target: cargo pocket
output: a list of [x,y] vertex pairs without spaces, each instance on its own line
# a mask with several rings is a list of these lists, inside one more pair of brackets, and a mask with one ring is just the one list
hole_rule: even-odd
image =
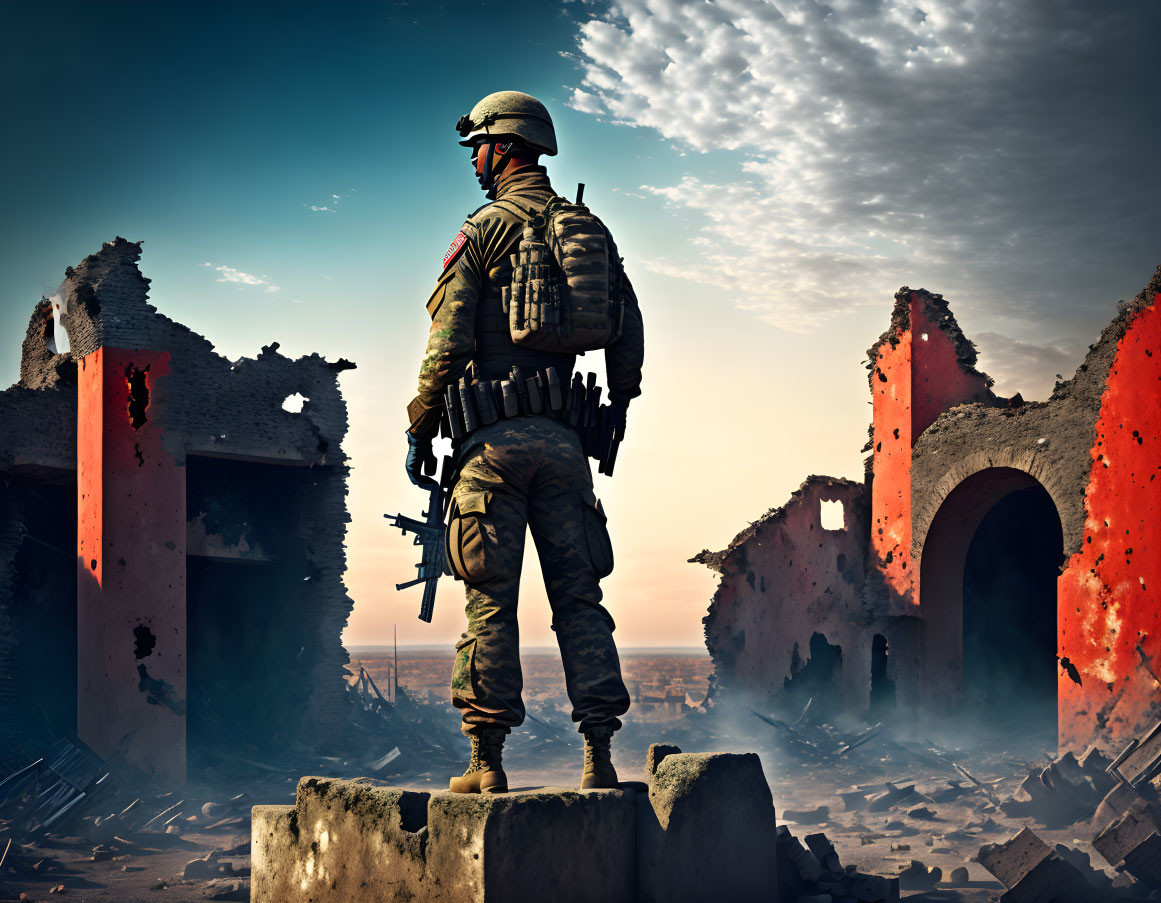
[[454,576],[470,585],[484,582],[500,575],[499,552],[494,525],[488,516],[488,507],[492,497],[492,491],[465,492],[455,499],[446,534],[447,558]]
[[598,580],[607,576],[612,572],[614,565],[612,544],[607,528],[607,520],[602,504],[591,491],[586,491],[582,496],[582,523],[592,565]]
[[451,689],[454,697],[461,696],[466,692],[474,692],[473,671],[473,662],[476,638],[465,634],[456,644],[456,656],[451,681]]

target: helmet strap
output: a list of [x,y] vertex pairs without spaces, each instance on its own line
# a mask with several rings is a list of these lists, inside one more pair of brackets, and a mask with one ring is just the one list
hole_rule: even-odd
[[[516,148],[515,141],[499,142],[488,140],[487,149],[483,169],[477,175],[481,188],[486,191],[486,197],[490,200],[495,200],[496,182],[497,178],[507,167]],[[497,154],[495,150],[497,143],[506,144],[507,148],[503,153]]]

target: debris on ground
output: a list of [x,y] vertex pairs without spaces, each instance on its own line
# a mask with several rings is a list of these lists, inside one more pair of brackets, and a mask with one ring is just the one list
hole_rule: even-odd
[[856,866],[843,867],[834,846],[824,833],[816,833],[805,836],[805,847],[790,831],[788,827],[781,825],[777,833],[778,880],[778,899],[800,903],[813,900],[828,901],[848,898],[869,903],[898,903],[900,884],[898,879],[860,873]]

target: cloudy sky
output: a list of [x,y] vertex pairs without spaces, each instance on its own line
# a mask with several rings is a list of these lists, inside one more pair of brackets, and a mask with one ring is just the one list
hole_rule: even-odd
[[[414,549],[386,528],[382,512],[415,509],[423,501],[401,475],[403,414],[426,333],[425,297],[463,216],[483,202],[451,126],[483,94],[512,87],[540,96],[556,119],[562,150],[549,169],[562,194],[586,181],[586,199],[613,229],[643,304],[649,341],[644,397],[632,407],[629,437],[613,481],[598,477],[619,557],[606,591],[622,645],[697,645],[714,577],[684,560],[703,547],[719,548],[813,472],[860,478],[868,409],[863,352],[887,325],[892,293],[904,284],[944,293],[1001,393],[1044,398],[1057,373],[1070,374],[1122,298],[1135,294],[1160,262],[1161,76],[1154,60],[1161,8],[1156,2],[949,0],[909,2],[757,0],[506,3],[16,2],[7,4],[2,100],[4,203],[0,210],[0,383],[16,380],[20,339],[36,299],[60,283],[64,269],[117,234],[146,243],[142,265],[159,309],[207,336],[231,359],[278,340],[284,353],[353,358],[360,367],[342,376],[353,422],[348,447],[353,459],[348,585],[357,604],[346,637],[352,643],[385,642],[398,622],[401,642],[446,643],[462,630],[460,586],[445,582],[431,627],[415,621],[416,595],[394,593],[392,582],[409,576]],[[525,643],[550,644],[546,604],[530,557],[521,616]]]

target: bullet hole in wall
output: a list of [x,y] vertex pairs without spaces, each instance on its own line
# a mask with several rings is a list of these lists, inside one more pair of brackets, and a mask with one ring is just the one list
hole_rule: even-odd
[[133,633],[135,641],[135,648],[134,653],[137,660],[144,659],[152,654],[156,646],[156,638],[148,626],[140,624],[133,629]]
[[126,368],[125,373],[129,390],[128,415],[133,429],[139,429],[147,422],[147,411],[150,400],[150,392],[148,378],[149,365],[140,371],[131,362]]

